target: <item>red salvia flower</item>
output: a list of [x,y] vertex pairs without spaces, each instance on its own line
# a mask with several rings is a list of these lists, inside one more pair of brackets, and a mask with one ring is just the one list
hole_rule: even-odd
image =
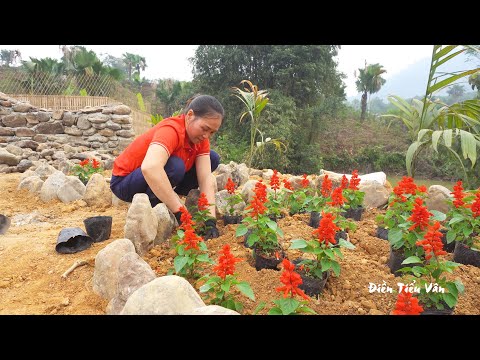
[[352,175],[350,179],[349,189],[354,190],[359,190],[359,188],[358,186],[360,182],[360,178],[358,176],[358,170],[353,170],[352,173]]
[[402,188],[403,192],[403,193],[408,194],[415,195],[417,190],[417,186],[414,182],[413,177],[403,176],[401,181],[397,184]]
[[479,216],[480,216],[480,187],[477,191],[475,199],[471,207],[473,217],[475,218]]
[[273,171],[273,174],[270,180],[270,184],[271,188],[275,191],[279,189],[280,187],[280,183],[279,179],[278,172],[275,168]]
[[198,210],[202,211],[208,209],[208,208],[210,205],[207,198],[206,197],[205,193],[202,192],[199,197],[198,202]]
[[223,248],[219,252],[221,255],[218,260],[218,265],[213,268],[217,275],[223,279],[225,279],[227,275],[233,275],[235,271],[235,263],[245,260],[244,259],[236,258],[231,254],[230,249],[230,244],[225,244]]
[[255,185],[255,193],[259,199],[260,200],[263,202],[266,202],[267,200],[267,196],[266,185],[261,181],[263,180],[259,180]]
[[310,182],[309,181],[307,178],[307,174],[303,174],[302,177],[301,184],[302,188],[304,188],[308,187]]
[[453,205],[457,208],[462,207],[465,203],[463,200],[463,199],[465,195],[463,192],[462,182],[460,179],[453,187],[454,191],[450,193],[454,195],[455,200],[453,201]]
[[434,215],[428,211],[426,207],[423,206],[423,200],[420,198],[416,198],[415,201],[414,207],[412,211],[412,215],[407,219],[413,222],[413,226],[410,226],[409,230],[413,230],[418,227],[422,232],[429,224],[429,218]]
[[406,292],[404,290],[398,294],[397,301],[394,309],[392,313],[394,315],[418,315],[424,311],[423,307],[418,304],[418,299],[412,296],[412,293]]
[[422,185],[417,187],[417,191],[421,193],[426,193],[427,191],[427,189],[425,185]]
[[183,207],[180,207],[179,211],[181,211],[181,215],[180,220],[182,224],[180,227],[180,228],[186,230],[190,225],[190,227],[194,225],[195,223],[196,222],[192,221],[192,217],[191,215],[185,206],[181,206]]
[[229,194],[234,194],[235,192],[235,184],[231,178],[229,177],[226,184],[225,189],[227,190]]
[[285,258],[282,263],[284,269],[281,275],[280,281],[284,284],[284,286],[276,288],[276,291],[285,293],[283,295],[284,298],[290,297],[292,298],[296,295],[300,296],[309,301],[309,297],[300,289],[298,287],[302,282],[301,276],[297,273],[294,272],[295,265]]
[[82,161],[78,164],[83,167],[84,166],[88,164],[89,164],[89,159],[86,159]]
[[322,218],[317,229],[312,232],[313,235],[317,237],[320,243],[324,242],[328,246],[329,243],[336,244],[335,235],[340,228],[336,226],[334,222],[335,216],[331,213],[327,213],[325,214],[322,210]]
[[344,175],[343,174],[340,187],[343,189],[347,189],[349,186],[349,182],[348,178]]
[[322,183],[321,190],[322,196],[326,198],[326,197],[330,196],[332,189],[332,182],[329,178],[328,175],[325,175],[325,176]]
[[260,181],[258,181],[255,186],[255,191],[254,189],[255,194],[250,204],[245,208],[248,209],[252,209],[252,217],[258,217],[259,214],[263,214],[267,209],[264,204],[266,201],[266,186]]
[[338,187],[334,189],[332,193],[332,201],[326,203],[334,206],[339,206],[343,205],[346,199],[343,196],[343,189],[340,187]]
[[95,170],[96,169],[100,167],[100,163],[94,158],[93,160],[92,158],[92,166]]
[[288,180],[285,179],[282,181],[284,185],[284,189],[285,188],[289,190],[292,190],[293,192],[293,188],[291,184]]
[[425,259],[428,260],[433,256],[437,257],[442,255],[446,255],[448,253],[443,250],[443,244],[441,239],[443,234],[439,230],[440,224],[437,220],[432,226],[429,226],[427,232],[424,237],[424,240],[418,241],[416,243],[417,246],[422,246],[425,252]]
[[192,226],[188,225],[185,229],[184,237],[183,238],[180,243],[180,244],[184,244],[186,245],[185,250],[193,249],[198,250],[199,250],[198,243],[203,240],[201,237],[196,234]]

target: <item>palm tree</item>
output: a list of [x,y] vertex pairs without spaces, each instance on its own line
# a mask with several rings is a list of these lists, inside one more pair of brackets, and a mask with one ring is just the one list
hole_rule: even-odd
[[145,72],[146,62],[145,58],[140,56],[141,55],[132,54],[127,52],[122,55],[123,56],[123,60],[127,68],[129,81],[131,82],[132,80],[132,72],[134,68],[135,70],[134,75],[138,73],[137,78],[140,79],[140,69]]
[[367,106],[367,98],[368,94],[372,94],[378,92],[385,83],[387,81],[380,76],[387,71],[379,64],[374,64],[368,65],[365,61],[365,69],[359,69],[358,81],[357,79],[356,83],[357,91],[362,93],[361,106],[362,111],[361,114],[361,122],[365,119],[366,110]]
[[[479,132],[480,124],[480,100],[476,99],[463,101],[448,105],[432,99],[434,93],[450,85],[461,78],[480,73],[480,68],[459,71],[452,73],[445,73],[437,70],[441,65],[469,49],[476,50],[475,46],[465,45],[458,49],[459,45],[444,46],[440,45],[434,45],[432,55],[428,81],[425,95],[421,101],[415,100],[410,104],[398,96],[391,96],[387,99],[401,111],[401,115],[384,115],[402,121],[410,130],[413,138],[406,155],[406,166],[408,175],[414,177],[416,160],[422,150],[430,146],[437,152],[438,144],[446,147],[459,162],[465,174],[465,179],[468,183],[468,177],[461,158],[452,145],[456,142],[460,147],[464,159],[470,159],[472,169],[477,159],[477,148],[480,144],[480,136]],[[480,51],[478,47],[476,51]]]

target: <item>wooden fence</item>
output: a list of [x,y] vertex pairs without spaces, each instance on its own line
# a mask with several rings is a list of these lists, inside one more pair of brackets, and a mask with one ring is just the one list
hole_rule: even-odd
[[110,103],[119,103],[119,102],[108,97],[88,96],[74,96],[52,95],[39,95],[17,94],[9,94],[8,96],[19,100],[28,102],[32,105],[41,108],[56,110],[62,110],[77,111],[87,106],[98,106]]
[[[17,94],[8,94],[8,96],[18,100],[27,102],[36,107],[57,110],[62,110],[77,111],[89,106],[94,107],[109,104],[119,104],[120,102],[109,97],[89,96],[73,96],[51,95],[39,95]],[[142,112],[130,107],[132,111],[131,116],[133,120],[133,128],[136,136],[141,135],[153,126],[147,121],[150,120],[150,114]]]

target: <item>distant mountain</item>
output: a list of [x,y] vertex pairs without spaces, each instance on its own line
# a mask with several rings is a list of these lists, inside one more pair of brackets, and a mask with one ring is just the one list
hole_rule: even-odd
[[[424,96],[428,79],[428,74],[430,67],[430,57],[417,61],[402,71],[389,78],[378,93],[372,94],[372,98],[377,97],[383,99],[390,95],[398,95],[405,99],[417,96]],[[477,65],[478,61],[461,54],[439,67],[439,71],[448,72],[471,69]],[[457,83],[464,86],[466,92],[471,91],[467,77],[456,82]],[[437,95],[446,95],[448,88],[439,91]],[[360,99],[361,93],[358,96],[350,97],[346,100]]]

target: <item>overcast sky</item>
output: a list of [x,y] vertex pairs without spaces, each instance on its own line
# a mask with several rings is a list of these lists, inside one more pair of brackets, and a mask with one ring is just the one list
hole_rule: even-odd
[[[357,96],[355,85],[354,71],[364,67],[365,61],[369,64],[380,63],[387,71],[383,78],[388,78],[421,59],[431,56],[433,45],[342,45],[338,57],[338,69],[347,75],[347,79],[345,79],[347,96]],[[147,66],[142,75],[148,79],[172,78],[177,80],[188,81],[192,79],[192,68],[187,58],[193,57],[197,45],[85,45],[87,49],[95,51],[100,56],[103,52],[120,58],[124,52],[128,52],[145,57]],[[0,45],[0,49],[16,49],[20,50],[23,60],[29,60],[29,56],[40,58],[49,57],[59,59],[63,56],[58,45]]]

